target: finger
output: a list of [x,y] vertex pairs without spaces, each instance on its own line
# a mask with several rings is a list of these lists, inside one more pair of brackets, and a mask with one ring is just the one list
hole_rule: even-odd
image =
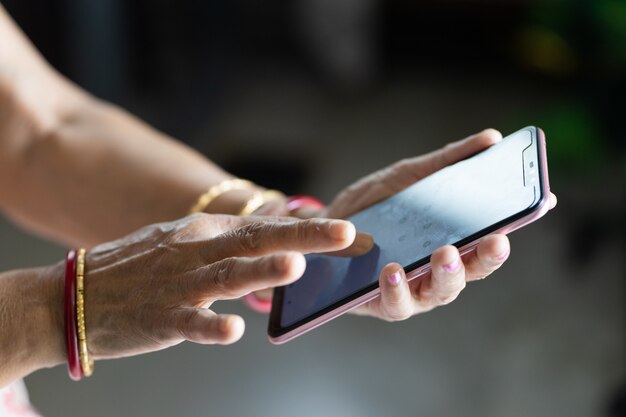
[[219,214],[196,213],[188,216],[180,222],[178,227],[173,236],[172,240],[183,250],[187,247],[193,249],[195,243],[204,245],[208,241],[224,233],[237,228],[254,223],[289,223],[297,220],[291,217],[269,216],[240,216]]
[[550,205],[550,209],[554,209],[556,207],[557,203],[557,198],[555,194],[551,193],[550,194],[549,201]]
[[344,249],[354,242],[356,233],[354,226],[349,222],[342,220],[319,219],[295,220],[288,222],[254,222],[224,233],[216,237],[209,242],[196,242],[192,248],[188,242],[183,244],[186,250],[197,250],[205,263],[211,263],[225,258],[243,256],[248,257],[261,256],[278,251],[291,250],[306,253],[315,253],[333,251]]
[[401,170],[413,176],[412,182],[419,180],[443,168],[473,155],[501,141],[503,135],[498,131],[494,129],[486,129],[459,141],[451,143],[440,149],[419,157],[408,159],[401,162]]
[[385,266],[381,272],[379,280],[379,284],[381,292],[380,304],[380,309],[382,313],[382,318],[391,321],[405,320],[413,314],[414,306],[411,294],[404,270],[399,264],[394,263]]
[[230,344],[239,340],[243,335],[245,328],[245,322],[240,316],[224,314],[216,314],[210,310],[198,308],[182,308],[173,312],[169,320],[173,329],[178,335],[186,340],[197,343],[206,344]]
[[447,245],[436,250],[431,256],[431,271],[430,276],[422,281],[417,289],[417,295],[419,303],[426,308],[432,308],[450,303],[457,298],[459,294],[465,287],[465,268],[460,256],[457,248],[451,245]]
[[337,251],[326,253],[331,256],[350,257],[354,257],[363,255],[369,252],[373,248],[375,243],[373,238],[370,234],[362,232],[357,232],[356,236],[353,243],[348,247],[344,249]]
[[486,129],[478,133],[470,136],[460,141],[454,142],[447,145],[441,149],[431,154],[433,163],[431,165],[433,172],[437,171],[447,166],[469,157],[501,141],[503,135],[498,131],[494,129]]
[[505,235],[497,234],[486,236],[475,249],[463,257],[466,269],[467,279],[469,281],[483,279],[496,270],[506,261],[510,253],[510,246],[508,238]]
[[195,303],[199,303],[207,299],[231,299],[238,298],[255,291],[289,284],[301,277],[304,272],[306,264],[303,254],[296,252],[285,252],[256,258],[229,258],[195,270],[190,278],[185,280],[187,288],[182,291],[185,298]]
[[186,228],[190,229],[189,233],[195,236],[204,237],[210,237],[244,226],[254,223],[289,223],[297,220],[292,217],[273,215],[269,213],[262,215],[242,216],[219,214],[195,213],[186,218],[187,221]]

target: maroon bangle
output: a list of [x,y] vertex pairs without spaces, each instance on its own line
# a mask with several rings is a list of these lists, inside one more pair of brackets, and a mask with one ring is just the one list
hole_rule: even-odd
[[296,211],[301,208],[308,207],[321,209],[326,206],[319,200],[311,196],[303,195],[296,195],[288,198],[287,201],[287,209],[290,214]]
[[68,365],[68,373],[71,379],[76,381],[82,379],[83,373],[80,364],[78,348],[76,308],[76,276],[77,254],[77,250],[68,250],[66,258],[65,281],[64,315],[66,352]]

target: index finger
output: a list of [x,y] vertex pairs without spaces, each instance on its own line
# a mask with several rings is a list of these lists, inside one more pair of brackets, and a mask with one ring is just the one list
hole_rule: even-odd
[[182,293],[184,297],[191,300],[194,304],[201,305],[207,299],[215,300],[239,298],[251,292],[273,287],[287,285],[301,277],[304,272],[306,263],[303,254],[296,252],[282,252],[267,256],[252,258],[248,257],[230,258],[202,267],[190,272],[191,276],[185,277]]
[[502,140],[502,134],[498,131],[494,129],[486,129],[478,133],[470,136],[462,140],[448,144],[442,148],[424,155],[402,161],[402,169],[408,174],[413,177],[413,182],[425,177],[448,166],[471,156],[497,143]]
[[267,221],[250,223],[238,228],[227,231],[207,241],[182,242],[175,245],[181,250],[196,252],[203,264],[212,263],[230,257],[253,257],[265,255],[280,251],[296,251],[304,253],[315,253],[341,250],[351,245],[355,239],[356,231],[353,225],[349,221],[330,219],[307,219],[275,222]]

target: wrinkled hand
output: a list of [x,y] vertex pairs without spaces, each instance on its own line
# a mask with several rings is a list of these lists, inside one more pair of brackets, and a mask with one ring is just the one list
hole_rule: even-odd
[[346,221],[323,219],[300,220],[287,218],[255,217],[244,218],[235,216],[198,214],[174,222],[152,225],[122,239],[95,247],[87,253],[85,284],[87,333],[90,350],[95,359],[121,357],[162,349],[186,340],[206,344],[216,343],[227,344],[237,341],[245,331],[242,317],[234,315],[219,314],[209,309],[214,301],[242,297],[249,292],[289,284],[301,276],[305,268],[303,253],[336,251],[348,247],[355,238],[354,226]]
[[[403,268],[398,264],[389,264],[383,268],[379,280],[381,296],[352,311],[356,314],[369,315],[390,321],[402,320],[453,301],[465,287],[466,282],[485,278],[500,267],[506,260],[510,253],[509,241],[505,235],[493,234],[482,239],[477,248],[461,257],[457,248],[449,244],[438,249],[431,255],[431,272],[409,283],[406,278]],[[489,129],[422,156],[402,160],[388,167],[363,178],[339,193],[332,203],[319,215],[323,217],[338,218],[345,218],[367,207],[400,191],[431,174],[447,166],[455,163],[489,147],[503,139],[499,131]],[[550,209],[556,205],[556,196],[550,195]]]

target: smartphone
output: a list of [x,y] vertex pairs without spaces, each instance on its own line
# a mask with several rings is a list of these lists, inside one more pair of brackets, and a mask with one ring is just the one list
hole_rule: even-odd
[[549,209],[549,186],[544,132],[540,128],[530,126],[517,131],[496,144],[477,154],[434,173],[400,192],[348,218],[359,231],[370,233],[376,241],[373,249],[366,254],[351,258],[316,254],[306,255],[307,266],[304,275],[296,282],[274,290],[268,333],[271,342],[277,344],[286,342],[380,295],[378,280],[382,268],[390,262],[398,262],[403,266],[409,280],[417,279],[429,271],[431,252],[442,246],[453,243],[463,255],[474,249],[482,237],[492,233],[508,233],[532,222],[544,215]]

